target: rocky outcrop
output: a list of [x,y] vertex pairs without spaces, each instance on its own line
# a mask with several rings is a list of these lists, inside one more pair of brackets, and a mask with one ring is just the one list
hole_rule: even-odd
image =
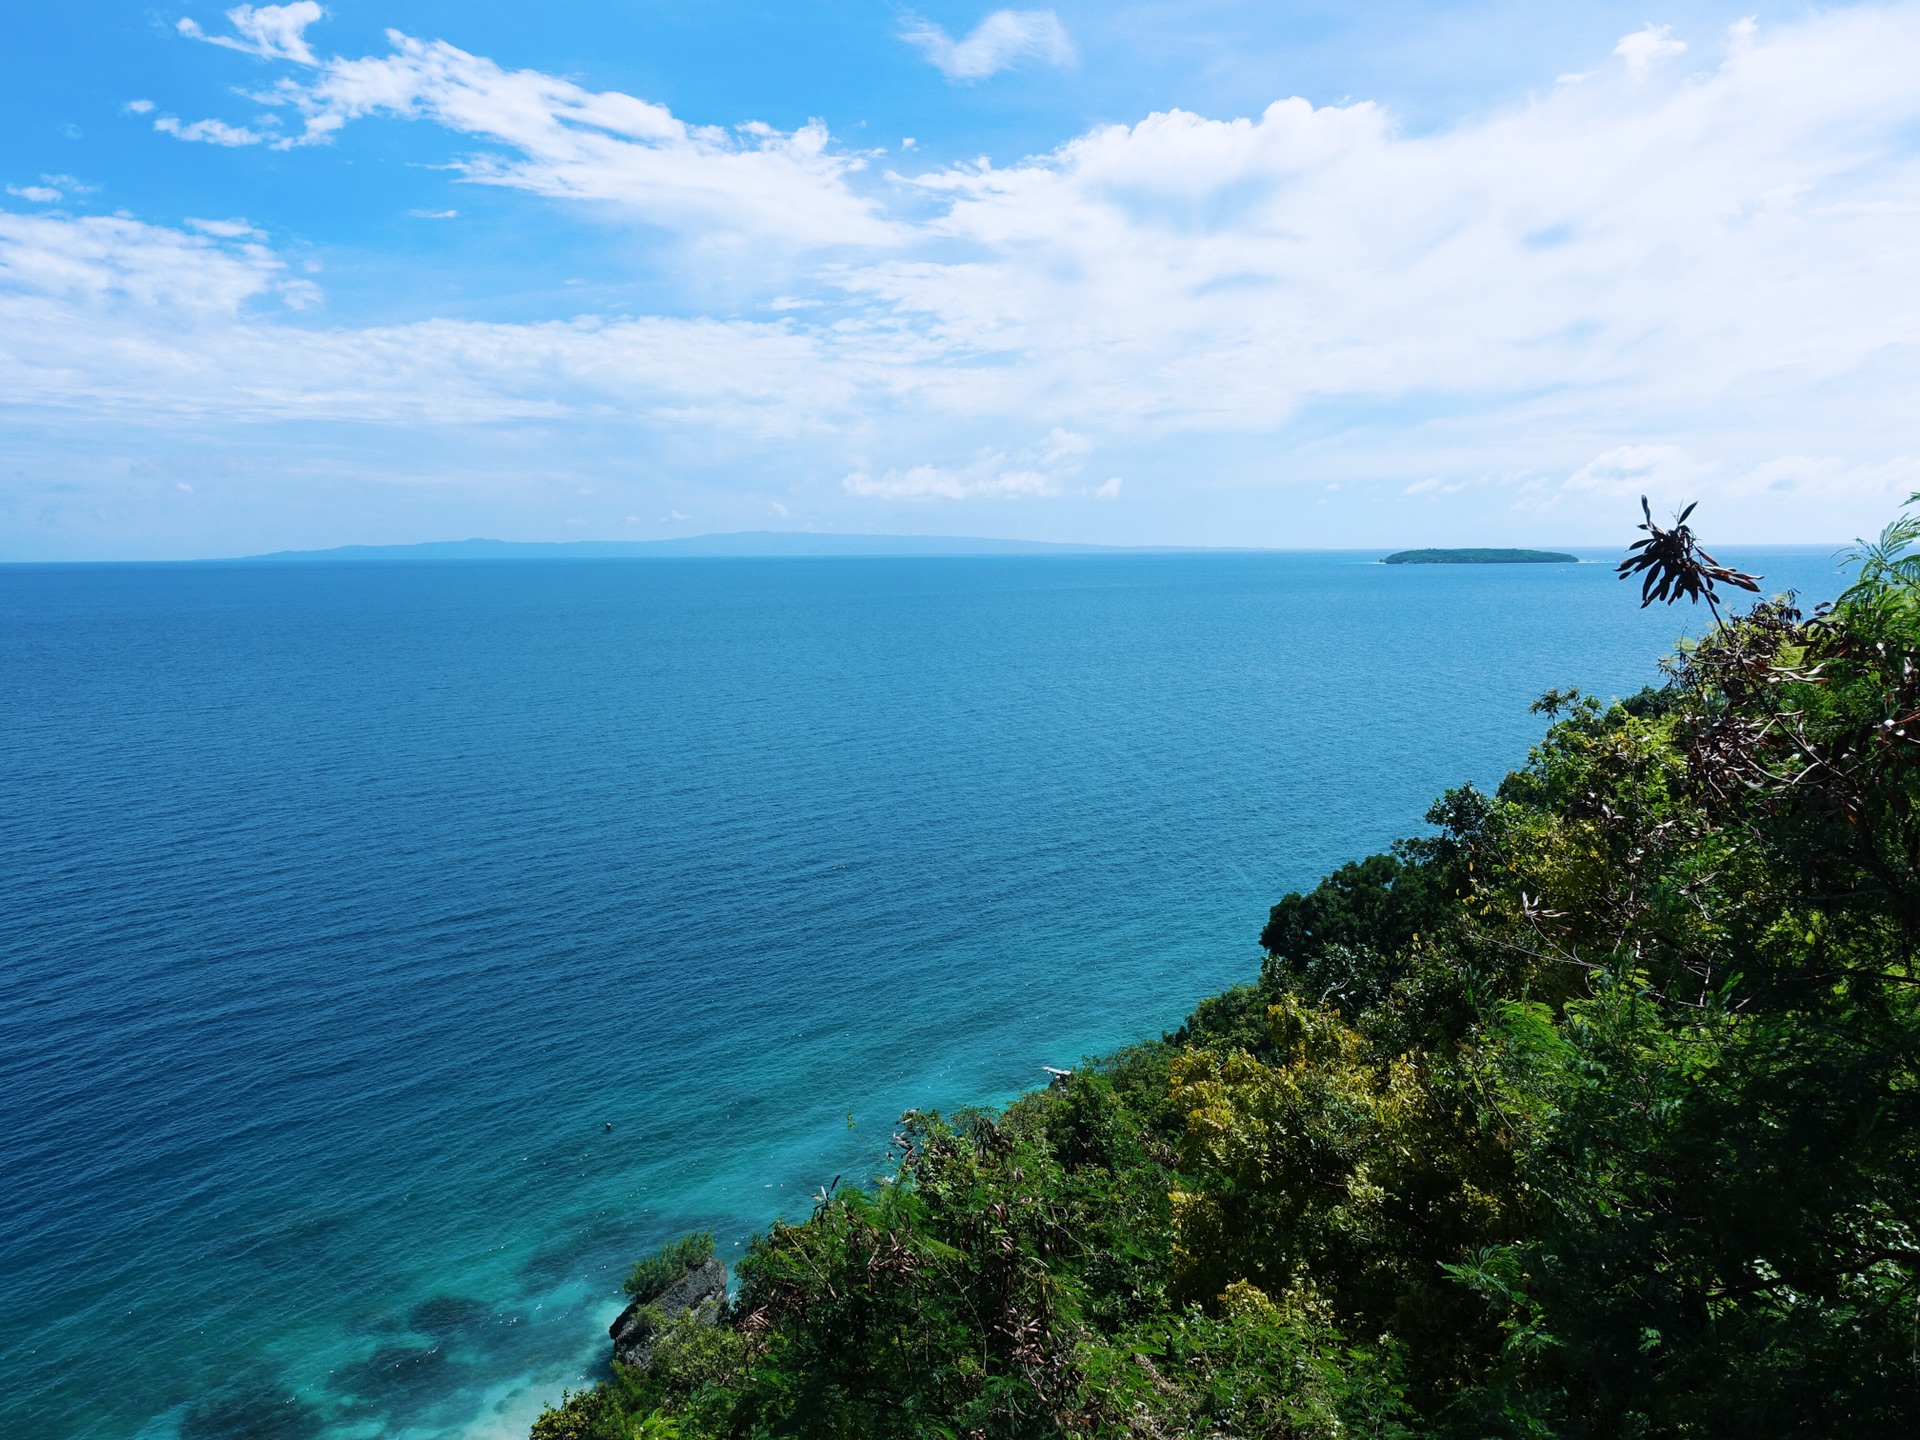
[[727,1293],[727,1269],[716,1256],[690,1271],[658,1295],[649,1300],[635,1299],[608,1328],[614,1343],[614,1359],[644,1369],[650,1361],[659,1326],[687,1315],[704,1323],[715,1323],[725,1305]]

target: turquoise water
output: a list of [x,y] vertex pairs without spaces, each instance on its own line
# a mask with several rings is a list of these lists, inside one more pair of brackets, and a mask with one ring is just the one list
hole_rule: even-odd
[[[1605,566],[1378,567],[1349,554],[0,568],[0,1089],[6,1097],[0,1199],[0,1431],[24,1437],[520,1436],[541,1403],[596,1372],[625,1265],[672,1232],[711,1225],[725,1254],[776,1214],[802,1215],[819,1184],[871,1174],[901,1109],[1002,1100],[1056,1066],[1176,1024],[1195,998],[1257,971],[1256,933],[1278,895],[1405,832],[1444,786],[1499,779],[1544,727],[1526,703],[1554,684],[1622,694],[1646,683],[1686,612],[1641,612]],[[1824,550],[1723,555],[1819,599],[1837,588]]]

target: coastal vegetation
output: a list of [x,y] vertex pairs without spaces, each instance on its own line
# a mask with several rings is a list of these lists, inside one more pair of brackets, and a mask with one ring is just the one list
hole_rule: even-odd
[[[1911,1436],[1920,1410],[1920,558],[1920,524],[1903,519],[1856,553],[1857,578],[1833,605],[1803,615],[1790,596],[1761,601],[1668,658],[1665,683],[1617,702],[1556,690],[1536,703],[1551,728],[1496,791],[1451,790],[1427,814],[1430,829],[1274,905],[1257,977],[1200,1003],[1181,1029],[1091,1063],[1000,1111],[904,1116],[881,1181],[822,1194],[811,1215],[753,1240],[721,1323],[663,1316],[645,1368],[627,1365],[539,1418],[534,1440],[700,1437],[1434,1437]],[[1683,543],[1651,568],[1711,562]]]
[[663,1246],[653,1254],[636,1261],[622,1288],[627,1296],[642,1303],[654,1300],[688,1272],[705,1265],[714,1255],[714,1240],[710,1231],[700,1231],[687,1234]]

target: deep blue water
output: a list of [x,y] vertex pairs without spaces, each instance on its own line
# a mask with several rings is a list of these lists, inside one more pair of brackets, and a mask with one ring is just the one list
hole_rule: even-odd
[[[1258,930],[1277,896],[1406,832],[1444,786],[1496,782],[1544,727],[1526,704],[1554,684],[1618,695],[1640,687],[1690,614],[1639,611],[1605,566],[1380,567],[1350,554],[0,568],[0,1366],[0,1431],[14,1437],[519,1436],[540,1403],[595,1371],[626,1263],[673,1232],[712,1225],[723,1251],[836,1175],[871,1175],[901,1109],[1003,1100],[1055,1065],[1176,1025],[1196,997],[1256,973]],[[1733,555],[1817,600],[1838,588],[1824,550]]]

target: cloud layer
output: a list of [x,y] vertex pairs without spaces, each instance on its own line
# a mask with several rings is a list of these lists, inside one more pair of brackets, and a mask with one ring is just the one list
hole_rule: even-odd
[[176,26],[180,34],[261,58],[290,60],[309,65],[319,63],[304,36],[305,30],[322,19],[324,11],[315,0],[297,0],[289,5],[256,7],[243,4],[228,10],[225,14],[235,33],[231,36],[207,34],[192,18],[182,18]]
[[441,41],[428,42],[389,30],[390,54],[353,59],[317,57],[303,32],[322,17],[319,5],[304,0],[290,6],[229,10],[236,36],[207,35],[190,21],[181,21],[182,34],[266,58],[294,61],[306,72],[284,77],[254,100],[297,112],[302,127],[288,136],[208,118],[189,124],[161,115],[153,128],[177,138],[229,146],[267,144],[283,149],[331,143],[349,123],[371,117],[428,121],[496,148],[452,161],[468,179],[554,198],[612,204],[663,228],[690,233],[741,233],[811,246],[886,244],[895,234],[870,200],[855,193],[847,182],[866,165],[866,157],[835,149],[819,123],[784,133],[754,122],[730,130],[686,124],[664,107],[616,92],[594,93],[563,79],[528,70],[512,71]]
[[[834,145],[824,128],[696,127],[657,106],[398,34],[385,56],[324,60],[305,39],[317,6],[236,9],[230,47],[293,67],[260,97],[299,116],[289,147],[331,142],[368,116],[428,123],[480,148],[453,161],[470,181],[603,206],[695,239],[729,234],[816,257],[799,292],[790,265],[770,266],[761,318],[559,318],[531,325],[444,321],[348,330],[293,315],[319,298],[258,235],[38,214],[0,217],[0,379],[12,404],[133,414],[465,426],[588,416],[688,439],[726,435],[746,489],[800,469],[838,505],[1075,500],[1120,489],[1080,483],[1082,468],[1129,476],[1120,508],[1175,484],[1194,437],[1206,437],[1213,484],[1375,487],[1429,505],[1463,489],[1497,490],[1509,505],[1587,515],[1643,488],[1745,496],[1781,539],[1875,510],[1920,484],[1920,429],[1910,399],[1920,378],[1919,4],[1864,8],[1685,41],[1657,25],[1622,39],[1613,57],[1522,104],[1433,134],[1407,135],[1377,106],[1279,100],[1257,116],[1224,121],[1175,110],[1092,131],[1027,161],[899,173]],[[924,49],[964,69],[1017,53],[988,33],[999,12],[966,40]],[[218,139],[209,119],[167,128],[182,139]]]
[[989,14],[971,33],[957,42],[941,27],[918,17],[910,17],[900,33],[903,40],[921,50],[930,62],[950,80],[962,82],[979,81],[1029,60],[1057,68],[1073,64],[1076,57],[1070,36],[1054,11],[1000,9]]

